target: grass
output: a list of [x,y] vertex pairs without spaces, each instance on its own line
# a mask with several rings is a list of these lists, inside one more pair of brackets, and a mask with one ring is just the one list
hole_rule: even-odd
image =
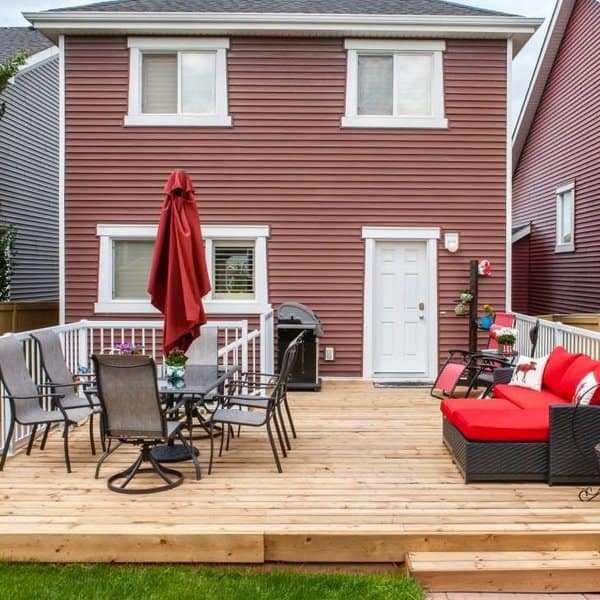
[[423,600],[424,595],[416,582],[409,578],[389,575],[319,574],[275,570],[268,572],[250,568],[238,567],[223,568],[200,566],[174,565],[46,564],[30,563],[0,563],[0,598],[15,600],[71,600],[129,599],[144,600],[195,599],[228,600],[331,600],[348,599],[371,600]]

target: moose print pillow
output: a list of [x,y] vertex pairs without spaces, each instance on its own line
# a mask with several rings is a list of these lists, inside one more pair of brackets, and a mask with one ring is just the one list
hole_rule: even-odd
[[541,391],[542,382],[542,378],[546,362],[548,357],[533,358],[522,356],[519,357],[515,366],[510,384],[529,388],[537,391]]

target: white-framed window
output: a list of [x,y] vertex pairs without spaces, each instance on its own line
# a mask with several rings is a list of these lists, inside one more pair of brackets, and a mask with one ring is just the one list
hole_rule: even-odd
[[[210,314],[259,314],[268,308],[267,251],[268,226],[240,225],[202,225],[202,232],[212,289],[204,299],[205,311]],[[99,258],[98,299],[95,305],[95,313],[158,313],[150,303],[146,290],[157,231],[157,225],[106,224],[97,226],[100,248]]]
[[575,182],[556,188],[556,243],[555,252],[570,252],[575,250],[574,238],[575,230]]
[[342,119],[342,127],[448,128],[448,122],[445,117],[443,71],[443,53],[445,49],[445,41],[405,40],[346,40],[347,60],[346,114]]
[[126,126],[231,126],[231,119],[228,113],[226,52],[229,47],[229,40],[225,38],[172,38],[137,37],[127,39],[130,55],[129,93],[129,109],[124,121]]

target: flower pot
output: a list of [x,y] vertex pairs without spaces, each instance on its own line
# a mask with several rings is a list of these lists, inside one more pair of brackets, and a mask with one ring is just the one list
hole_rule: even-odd
[[491,328],[493,321],[492,317],[489,315],[485,315],[480,318],[480,319],[479,323],[481,328],[484,329],[488,330]]
[[512,354],[514,351],[514,345],[512,344],[499,344],[499,348],[501,353],[506,354]]
[[468,311],[468,307],[464,304],[460,303],[455,306],[454,311],[456,316],[463,316],[467,315]]
[[166,365],[166,378],[173,381],[178,380],[183,380],[185,373],[185,366],[176,366]]

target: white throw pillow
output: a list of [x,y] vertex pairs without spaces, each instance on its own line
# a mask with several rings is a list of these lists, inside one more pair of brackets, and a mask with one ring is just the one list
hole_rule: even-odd
[[600,387],[598,387],[599,382],[597,376],[597,370],[594,370],[583,377],[577,387],[573,400],[574,403],[578,403],[581,405],[596,405],[600,404]]
[[541,391],[543,374],[548,356],[537,358],[533,358],[520,355],[515,366],[511,380],[509,384],[529,388],[537,391]]

